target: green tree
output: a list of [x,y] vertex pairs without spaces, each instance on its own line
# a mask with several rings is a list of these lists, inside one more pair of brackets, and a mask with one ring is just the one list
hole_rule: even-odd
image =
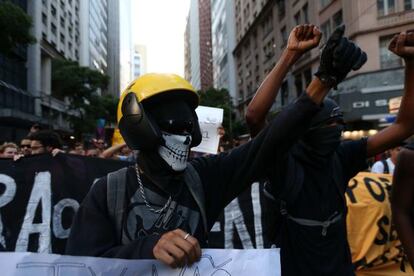
[[200,99],[200,105],[212,107],[221,108],[224,110],[223,119],[223,126],[226,132],[231,139],[233,136],[233,129],[232,125],[233,115],[233,109],[232,105],[231,98],[227,89],[220,89],[210,88],[205,91],[199,91]]
[[109,77],[99,72],[86,67],[80,67],[77,62],[65,60],[54,60],[52,67],[52,86],[53,96],[62,99],[66,98],[70,101],[69,110],[73,110],[78,112],[79,116],[70,116],[69,120],[74,130],[76,136],[80,137],[84,134],[93,132],[96,127],[96,120],[103,117],[108,123],[115,123],[116,119],[116,112],[117,100],[110,96],[100,96],[99,91],[103,91],[107,88],[109,81]]
[[9,55],[15,47],[19,45],[24,45],[36,43],[36,39],[30,35],[30,29],[32,26],[32,21],[31,17],[26,14],[25,11],[18,6],[8,1],[0,1],[0,53],[4,54]]

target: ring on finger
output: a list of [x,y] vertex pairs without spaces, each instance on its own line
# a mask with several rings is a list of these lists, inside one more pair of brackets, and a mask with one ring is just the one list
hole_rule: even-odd
[[188,233],[184,236],[184,240],[188,240],[186,239],[191,235]]

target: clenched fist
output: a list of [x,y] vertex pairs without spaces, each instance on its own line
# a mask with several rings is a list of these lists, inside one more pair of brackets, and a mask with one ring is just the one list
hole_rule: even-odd
[[402,32],[399,34],[394,36],[391,41],[389,45],[389,50],[395,54],[403,58],[407,61],[410,60],[410,61],[414,60],[414,32]]
[[190,265],[200,260],[201,254],[201,249],[198,240],[180,229],[176,229],[162,235],[160,239],[154,247],[153,250],[154,257],[169,266],[173,268],[182,267],[186,265]]
[[297,51],[303,53],[309,50],[318,46],[322,35],[319,29],[315,26],[311,24],[306,24],[304,25],[299,25],[294,28],[291,32],[289,36],[287,48],[288,50]]

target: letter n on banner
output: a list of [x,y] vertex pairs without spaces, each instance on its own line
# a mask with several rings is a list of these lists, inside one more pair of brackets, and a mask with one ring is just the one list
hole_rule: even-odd
[[[42,253],[51,253],[51,176],[50,172],[47,171],[45,172],[38,172],[35,177],[34,183],[26,211],[22,227],[17,240],[15,251],[28,251],[30,234],[39,233],[39,246],[37,252]],[[40,223],[33,223],[37,209],[41,202],[42,212],[41,216],[42,222]]]

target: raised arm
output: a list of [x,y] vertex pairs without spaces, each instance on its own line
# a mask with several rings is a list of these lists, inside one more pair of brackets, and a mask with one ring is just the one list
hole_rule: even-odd
[[282,83],[288,72],[295,62],[306,52],[315,47],[319,44],[321,37],[321,33],[318,28],[313,25],[299,25],[292,30],[289,36],[287,48],[283,52],[278,62],[262,83],[248,106],[245,118],[249,128],[252,137],[256,136],[265,125],[265,119],[268,112],[274,102]]
[[400,108],[395,123],[374,135],[369,138],[367,144],[367,156],[373,156],[397,145],[414,133],[414,82],[413,78],[414,74],[414,32],[407,33],[403,32],[393,37],[389,46],[389,50],[404,59],[405,65],[405,78],[404,93],[402,99]]
[[405,252],[412,267],[414,268],[414,228],[412,218],[412,214],[414,206],[414,187],[413,183],[414,163],[414,150],[403,150],[399,155],[393,179],[391,203],[393,220],[400,239],[403,245]]

